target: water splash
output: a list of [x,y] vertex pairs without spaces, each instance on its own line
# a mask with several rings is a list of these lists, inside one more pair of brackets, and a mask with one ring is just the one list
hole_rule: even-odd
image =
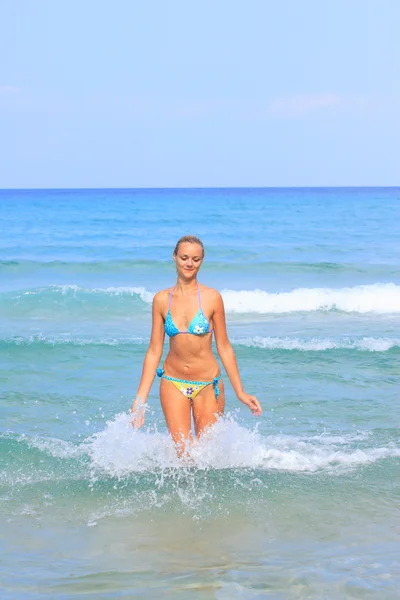
[[120,414],[101,431],[85,442],[86,450],[91,459],[92,467],[102,470],[108,474],[120,478],[132,473],[168,469],[175,469],[191,467],[204,470],[237,469],[243,468],[248,469],[274,470],[288,472],[315,472],[323,470],[329,472],[339,472],[375,462],[385,458],[400,456],[400,448],[395,446],[381,447],[356,447],[356,442],[360,440],[360,435],[331,436],[327,435],[302,438],[290,435],[261,435],[256,428],[249,429],[241,425],[232,414],[226,415],[192,445],[189,457],[178,458],[170,436],[165,432],[161,433],[156,430],[133,430],[130,421],[130,415]]

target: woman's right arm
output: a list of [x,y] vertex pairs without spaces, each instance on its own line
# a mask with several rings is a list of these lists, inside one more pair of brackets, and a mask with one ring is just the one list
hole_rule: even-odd
[[163,300],[163,292],[160,292],[154,296],[152,307],[152,329],[149,347],[146,353],[143,366],[141,379],[136,396],[132,406],[131,412],[135,414],[133,422],[135,428],[141,427],[144,422],[144,406],[150,391],[162,354],[165,334],[164,325],[164,321],[162,312]]

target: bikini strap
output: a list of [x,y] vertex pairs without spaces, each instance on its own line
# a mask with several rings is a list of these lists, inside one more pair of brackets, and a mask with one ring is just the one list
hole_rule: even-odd
[[169,310],[171,305],[172,299],[172,294],[175,289],[176,285],[175,287],[171,289],[169,296],[168,309]]

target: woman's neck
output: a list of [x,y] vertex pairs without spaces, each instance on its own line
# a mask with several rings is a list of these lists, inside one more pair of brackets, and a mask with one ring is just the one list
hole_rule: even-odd
[[175,288],[177,291],[183,294],[189,294],[195,291],[197,291],[198,287],[198,284],[196,278],[194,278],[188,281],[189,280],[184,280],[178,277],[177,282]]

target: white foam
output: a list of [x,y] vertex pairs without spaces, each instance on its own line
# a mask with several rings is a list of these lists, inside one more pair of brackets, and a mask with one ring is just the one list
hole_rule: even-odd
[[255,430],[250,430],[242,426],[230,414],[222,419],[199,440],[194,443],[190,451],[190,459],[178,459],[170,437],[167,433],[145,430],[134,431],[130,423],[130,415],[122,414],[107,424],[106,428],[85,442],[86,450],[90,457],[94,468],[104,471],[113,476],[120,477],[133,473],[162,469],[192,466],[201,469],[254,468],[260,469],[296,472],[314,472],[322,470],[339,472],[376,462],[384,458],[400,456],[400,448],[394,446],[357,448],[356,443],[361,440],[360,436],[319,436],[303,438],[288,435],[270,436],[263,436]]
[[54,346],[58,344],[67,345],[80,346],[95,345],[106,346],[135,345],[148,344],[148,337],[144,338],[135,336],[124,338],[112,338],[102,337],[97,339],[92,337],[82,338],[84,337],[75,337],[70,334],[46,335],[39,333],[38,334],[27,336],[17,336],[4,338],[4,341],[17,345],[25,345],[40,344]]
[[147,290],[143,287],[127,286],[112,286],[104,288],[97,287],[95,288],[87,288],[79,286],[75,284],[65,284],[63,285],[53,285],[23,292],[23,295],[36,295],[41,294],[44,292],[49,292],[54,293],[61,292],[62,295],[66,295],[70,292],[74,292],[74,295],[82,293],[104,294],[114,296],[122,295],[135,296],[139,296],[143,302],[151,303],[155,294]]
[[227,313],[256,313],[263,314],[338,310],[345,312],[367,313],[371,312],[383,314],[388,313],[400,313],[400,286],[390,283],[377,283],[375,284],[341,288],[298,288],[289,292],[271,293],[261,290],[245,290],[239,291],[227,290],[221,291]]
[[66,459],[79,457],[85,452],[81,445],[77,446],[70,442],[55,438],[41,438],[37,436],[31,438],[26,436],[22,436],[18,439],[25,441],[30,446],[38,449],[54,457]]
[[113,296],[124,295],[128,295],[132,296],[137,295],[146,303],[151,303],[155,294],[147,290],[143,287],[127,286],[112,286],[104,288],[83,288],[76,285],[62,285],[60,286],[52,286],[54,290],[60,289],[64,294],[71,290],[75,292],[79,292],[103,294],[107,294]]
[[104,292],[111,295],[119,295],[123,294],[132,295],[138,295],[143,301],[147,303],[151,303],[154,297],[154,293],[147,290],[143,287],[132,287],[126,286],[128,287],[108,287],[103,289],[101,288],[96,288],[92,291],[99,292]]
[[268,349],[291,350],[297,350],[306,352],[313,351],[319,351],[343,349],[372,352],[385,352],[393,348],[400,348],[400,338],[375,338],[371,337],[355,338],[344,337],[336,339],[334,338],[319,338],[315,337],[307,339],[294,337],[264,337],[256,336],[251,338],[234,339],[233,344],[241,346]]

